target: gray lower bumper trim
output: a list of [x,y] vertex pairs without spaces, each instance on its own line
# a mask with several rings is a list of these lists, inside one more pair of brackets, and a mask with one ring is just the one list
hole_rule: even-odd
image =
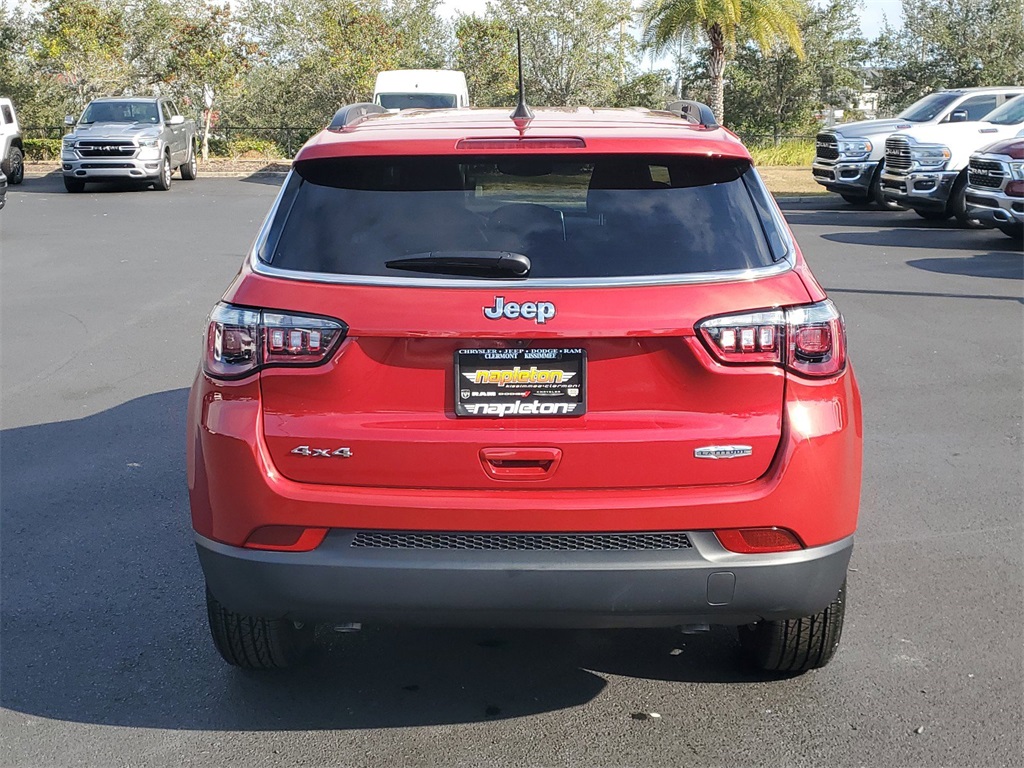
[[316,551],[297,553],[268,552],[232,547],[196,535],[200,561],[210,590],[226,607],[249,615],[318,621],[457,626],[621,627],[670,626],[686,623],[747,624],[762,618],[785,618],[812,615],[832,601],[844,580],[853,545],[852,536],[829,545],[791,552],[760,555],[740,555],[726,551],[711,532],[690,532],[691,549],[659,551],[483,551],[352,548],[353,531],[334,530]]

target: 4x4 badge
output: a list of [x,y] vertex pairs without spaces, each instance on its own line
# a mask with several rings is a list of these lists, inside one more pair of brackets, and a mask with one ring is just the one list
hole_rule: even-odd
[[483,307],[483,314],[489,319],[495,320],[503,318],[511,319],[522,318],[532,320],[539,324],[543,324],[556,315],[555,305],[550,302],[507,302],[503,296],[496,296],[492,307]]
[[334,449],[328,448],[311,448],[310,446],[302,445],[291,450],[290,453],[308,457],[327,457],[349,458],[353,455],[351,449],[347,447],[342,447]]

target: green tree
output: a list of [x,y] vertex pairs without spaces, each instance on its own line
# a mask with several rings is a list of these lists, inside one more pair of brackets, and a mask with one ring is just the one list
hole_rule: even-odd
[[452,41],[452,29],[437,13],[441,0],[391,0],[385,11],[385,16],[399,34],[400,42],[396,64],[397,68],[408,69],[444,69],[450,64]]
[[471,101],[474,106],[511,106],[516,103],[517,83],[517,68],[514,33],[504,22],[494,18],[487,19],[471,15],[461,15],[456,18],[454,31],[456,44],[454,59],[455,68],[464,72],[467,79]]
[[109,0],[50,0],[42,9],[34,38],[30,44],[29,53],[41,76],[54,79],[70,92],[75,109],[80,111],[95,96],[121,94],[132,86],[134,79],[131,65],[124,55],[128,36],[124,25],[124,6]]
[[750,43],[739,46],[724,95],[725,111],[730,117],[729,126],[744,135],[770,134],[777,144],[782,134],[809,133],[817,128],[816,113],[838,108],[849,109],[854,105],[864,82],[863,66],[867,53],[865,40],[858,33],[856,0],[830,0],[826,6],[816,7],[809,3],[801,18],[800,29],[806,55],[802,59],[787,45],[777,41],[765,51]]
[[604,105],[611,103],[617,87],[631,76],[636,43],[627,28],[633,16],[630,0],[493,0],[488,12],[511,29],[520,29],[522,37],[524,69],[529,101],[534,104],[551,106]]
[[617,88],[611,100],[611,106],[618,107],[645,107],[649,109],[664,109],[667,103],[672,100],[669,85],[669,73],[666,69],[635,75]]
[[894,112],[935,88],[1024,84],[1024,4],[1019,0],[902,0],[903,26],[897,30],[887,24],[874,42],[879,73],[877,84],[881,93],[882,108]]
[[735,46],[741,30],[744,36],[765,51],[779,39],[786,43],[801,57],[803,52],[799,31],[799,21],[804,9],[800,0],[644,0],[640,10],[644,43],[658,52],[667,52],[677,45],[680,38],[705,41],[710,48],[707,69],[711,85],[711,107],[719,120],[724,121],[724,79],[728,49]]

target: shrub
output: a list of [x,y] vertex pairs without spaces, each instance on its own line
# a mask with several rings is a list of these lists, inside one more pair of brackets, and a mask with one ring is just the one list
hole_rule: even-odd
[[23,143],[26,159],[38,161],[57,160],[60,158],[62,143],[62,139],[46,138],[24,138]]
[[284,157],[284,154],[274,141],[247,137],[229,140],[227,144],[228,155],[236,159],[243,157],[256,155],[265,159],[276,159]]

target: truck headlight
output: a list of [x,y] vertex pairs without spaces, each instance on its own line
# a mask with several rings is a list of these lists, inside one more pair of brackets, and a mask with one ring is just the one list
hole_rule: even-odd
[[71,151],[75,149],[76,141],[78,141],[74,138],[64,137],[62,141],[62,149],[65,150]]
[[147,148],[155,148],[159,146],[159,139],[155,138],[144,138],[139,140],[139,146]]
[[1016,181],[1024,181],[1024,161],[1016,161],[1008,163],[1008,165],[1011,178]]
[[871,152],[873,148],[872,142],[868,139],[856,138],[851,139],[843,139],[838,141],[838,151],[842,157],[853,160],[866,158]]
[[932,170],[943,170],[951,157],[951,153],[948,147],[941,145],[919,145],[911,147],[911,158],[921,168]]

